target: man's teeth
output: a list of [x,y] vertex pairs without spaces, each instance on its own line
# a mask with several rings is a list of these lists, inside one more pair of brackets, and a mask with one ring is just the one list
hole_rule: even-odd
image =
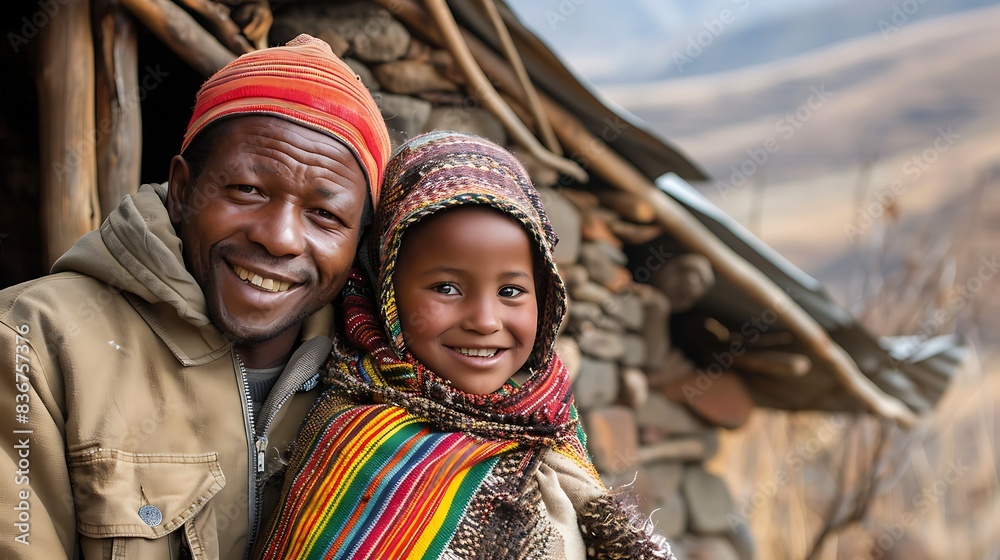
[[483,349],[461,348],[456,348],[456,352],[457,351],[462,354],[467,356],[480,357],[491,357],[495,355],[498,351],[498,349]]
[[292,284],[288,282],[284,282],[268,278],[264,278],[253,272],[239,266],[233,265],[234,272],[243,280],[266,291],[275,292],[283,292],[289,289]]

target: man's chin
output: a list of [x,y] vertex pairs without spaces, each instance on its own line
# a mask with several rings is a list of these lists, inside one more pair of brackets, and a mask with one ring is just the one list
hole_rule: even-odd
[[290,329],[299,326],[306,315],[291,316],[279,321],[266,321],[262,318],[248,317],[237,317],[220,313],[213,313],[213,323],[231,340],[238,346],[255,345],[265,343],[276,338]]

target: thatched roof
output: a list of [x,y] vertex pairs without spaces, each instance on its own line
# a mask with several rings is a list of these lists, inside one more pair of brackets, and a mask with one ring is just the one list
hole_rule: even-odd
[[[929,340],[881,340],[870,333],[829,295],[819,282],[808,276],[711,203],[684,181],[696,182],[708,179],[697,165],[636,122],[609,145],[690,212],[719,239],[788,294],[849,354],[862,373],[887,393],[919,413],[928,412],[941,397],[953,374],[967,356],[965,342],[950,335]],[[576,115],[598,137],[617,119],[629,119],[603,104],[541,40],[519,22],[507,5],[497,2],[534,83]],[[813,366],[805,376],[793,377],[750,375],[743,377],[758,405],[789,410],[865,411],[866,406],[844,388],[824,361],[811,355]],[[715,285],[689,316],[710,315],[735,332],[767,315],[766,308],[725,277],[719,277]],[[499,40],[480,3],[454,1],[452,8],[457,20],[495,50],[500,50]],[[712,345],[711,341],[684,340],[681,333],[679,344]],[[793,342],[790,350],[810,355],[809,349]],[[774,332],[788,329],[780,320],[770,327]],[[670,243],[670,239],[658,239],[652,243]],[[719,343],[719,351],[728,345]]]
[[[735,339],[705,338],[704,318],[709,317],[733,333],[778,310],[770,329],[789,332],[792,339],[781,349],[807,356],[813,365],[805,375],[777,377],[740,372],[756,404],[783,409],[868,410],[909,423],[913,412],[924,413],[939,400],[963,354],[962,342],[952,338],[906,344],[907,348],[876,338],[830,298],[819,283],[805,275],[700,196],[684,182],[706,179],[699,167],[667,143],[598,99],[534,34],[524,27],[501,0],[495,2],[533,84],[545,98],[550,120],[563,122],[560,139],[567,155],[590,174],[590,182],[564,182],[567,188],[581,191],[622,190],[656,210],[655,224],[665,233],[646,243],[706,255],[716,270],[717,283],[695,309],[674,318],[674,323],[695,322],[695,328],[673,329],[675,343],[700,366],[711,361],[713,354],[733,343]],[[235,56],[217,39],[194,19],[168,0],[129,0],[123,4],[168,47],[203,75]],[[498,31],[480,2],[451,2],[448,6],[483,68],[490,72],[506,72],[506,86],[517,83],[502,53]],[[409,27],[413,34],[438,49],[445,49],[440,30],[419,2],[393,0],[393,15]],[[131,140],[113,142],[116,131],[104,132],[96,149],[123,149],[124,158],[137,163],[138,157],[127,150],[140,144]],[[188,108],[197,84],[191,84],[189,93],[172,91],[171,102]],[[83,175],[58,178],[60,189],[76,189],[72,181],[93,181]],[[152,145],[161,131],[142,129],[143,144]],[[99,153],[94,167],[117,161]],[[582,153],[578,147],[598,144],[597,154]],[[275,13],[299,2],[274,2]],[[74,132],[93,133],[93,126],[79,125]],[[508,94],[515,97],[524,92],[515,86]],[[46,182],[42,165],[42,190],[50,189]],[[629,249],[640,253],[647,248],[639,245]],[[40,249],[20,246],[26,254]],[[41,58],[39,66],[57,62]],[[114,177],[105,171],[92,176]],[[93,183],[83,186],[98,191]],[[247,47],[245,39],[234,42]],[[135,6],[145,9],[141,16]]]

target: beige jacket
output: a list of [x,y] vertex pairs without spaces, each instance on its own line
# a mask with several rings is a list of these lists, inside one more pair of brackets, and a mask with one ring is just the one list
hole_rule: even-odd
[[183,266],[180,241],[174,234],[163,205],[164,185],[143,187],[138,194],[126,198],[99,230],[85,236],[55,264],[51,275],[0,291],[0,528],[0,558],[20,558],[229,559],[245,558],[251,529],[263,525],[275,504],[283,453],[316,396],[315,374],[329,354],[332,312],[329,307],[308,320],[303,329],[303,340],[261,411],[252,435],[244,376],[229,342],[208,320],[202,291]]

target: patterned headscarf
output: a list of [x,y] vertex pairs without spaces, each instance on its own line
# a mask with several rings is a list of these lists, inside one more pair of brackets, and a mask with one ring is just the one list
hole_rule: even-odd
[[[420,403],[442,428],[462,431],[471,426],[485,436],[550,447],[570,442],[585,464],[589,464],[579,443],[570,383],[564,367],[554,352],[555,338],[567,307],[566,289],[555,265],[553,251],[557,238],[527,173],[511,153],[491,141],[465,133],[437,131],[418,136],[401,145],[390,160],[372,234],[358,255],[366,274],[354,273],[344,290],[346,334],[351,343],[374,358],[391,391],[408,397],[410,404]],[[529,374],[519,384],[510,381],[494,393],[479,395],[463,392],[419,362],[405,347],[397,308],[393,280],[398,252],[409,227],[441,211],[468,205],[492,207],[523,226],[537,253],[535,272],[539,297],[538,325],[533,349],[525,365]]]
[[376,278],[386,330],[399,357],[405,354],[393,283],[396,261],[403,237],[408,228],[435,213],[465,205],[482,205],[491,207],[520,223],[528,234],[541,258],[540,269],[535,272],[541,275],[538,327],[534,348],[528,363],[529,368],[540,368],[552,354],[555,337],[566,310],[566,291],[553,257],[557,237],[526,171],[511,153],[491,141],[464,133],[435,131],[412,138],[395,152],[386,171],[383,200],[376,217],[374,238],[368,255],[371,277]]
[[368,90],[349,66],[334,55],[329,44],[303,33],[283,46],[264,49],[243,55],[219,70],[204,83],[197,95],[194,110],[181,147],[182,153],[196,136],[209,125],[222,118],[241,115],[267,115],[279,117],[329,135],[345,144],[355,155],[367,177],[373,204],[377,204],[385,166],[391,149],[387,131],[380,112]]

